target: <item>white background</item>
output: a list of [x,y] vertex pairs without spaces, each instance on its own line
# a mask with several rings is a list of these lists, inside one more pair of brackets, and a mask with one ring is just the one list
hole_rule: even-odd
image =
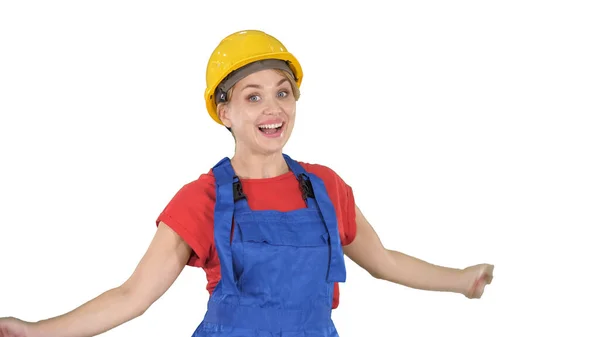
[[[591,234],[600,223],[600,88],[599,13],[588,1],[427,1],[387,4],[383,0],[357,3],[252,1],[248,2],[162,1],[4,1],[0,6],[0,315],[35,321],[67,312],[128,278],[155,232],[154,220],[176,191],[234,150],[230,133],[210,120],[204,106],[205,68],[210,53],[224,36],[241,29],[262,29],[279,38],[301,61],[305,71],[296,129],[286,151],[296,159],[326,165],[337,171],[355,190],[356,200],[386,246],[438,264],[455,267],[492,262],[496,267],[494,281],[480,300],[469,300],[460,295],[419,291],[376,280],[348,260],[348,283],[341,285],[341,305],[333,315],[341,336],[542,336],[553,331],[563,336],[598,336],[598,235]],[[105,334],[109,336],[189,336],[203,317],[207,295],[204,271],[187,267],[171,289],[142,316]]]

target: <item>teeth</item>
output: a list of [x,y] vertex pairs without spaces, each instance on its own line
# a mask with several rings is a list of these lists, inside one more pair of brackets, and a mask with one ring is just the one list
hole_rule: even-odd
[[271,129],[278,128],[282,126],[282,123],[277,123],[279,124],[272,124],[264,125],[260,125],[259,128],[267,129]]

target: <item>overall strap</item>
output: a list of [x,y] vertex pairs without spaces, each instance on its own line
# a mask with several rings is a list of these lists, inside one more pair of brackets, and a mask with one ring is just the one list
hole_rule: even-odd
[[289,157],[285,153],[284,157],[289,167],[298,179],[302,189],[304,199],[310,198],[314,198],[317,206],[324,220],[329,235],[330,245],[329,243],[330,255],[329,268],[327,277],[327,281],[332,282],[345,282],[346,278],[346,271],[343,252],[339,233],[338,224],[335,208],[328,195],[324,182],[320,178],[313,174],[306,171],[300,164]]
[[302,193],[302,197],[309,206],[310,204],[309,198],[315,199],[314,189],[309,178],[308,172],[297,162],[284,153],[283,155],[285,160],[288,166],[293,173],[295,175],[299,182]]
[[214,236],[216,248],[219,257],[221,270],[221,275],[222,291],[227,294],[237,295],[239,292],[234,275],[231,245],[231,230],[233,221],[234,209],[234,190],[234,184],[239,181],[230,163],[229,158],[224,158],[215,165],[212,170],[216,181],[216,200],[214,214]]
[[330,244],[330,262],[327,280],[331,282],[345,282],[346,278],[346,271],[343,252],[340,237],[337,218],[335,208],[328,195],[324,183],[320,178],[310,172],[308,175],[312,184],[317,204],[324,220],[329,234]]

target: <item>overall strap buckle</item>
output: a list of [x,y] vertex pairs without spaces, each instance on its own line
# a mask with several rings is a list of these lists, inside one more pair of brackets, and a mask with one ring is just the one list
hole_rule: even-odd
[[234,177],[233,188],[233,193],[234,203],[240,200],[245,199],[247,198],[243,190],[241,182],[237,176]]
[[305,201],[309,198],[315,198],[314,190],[311,182],[309,178],[303,173],[302,173],[298,175],[298,179],[299,181],[302,194],[302,197]]

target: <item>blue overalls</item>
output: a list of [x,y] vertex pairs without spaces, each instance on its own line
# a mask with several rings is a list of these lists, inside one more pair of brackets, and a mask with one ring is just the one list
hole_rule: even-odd
[[299,189],[308,207],[286,212],[267,210],[254,211],[250,209],[238,179],[227,157],[223,159],[213,167],[217,190],[214,218],[214,231],[216,248],[220,262],[221,278],[210,298],[204,318],[194,333],[192,337],[274,337],[337,337],[338,333],[331,318],[334,282],[345,282],[346,272],[334,206],[328,196],[323,181],[314,174],[306,172],[301,165],[284,154],[288,166],[299,181]]

